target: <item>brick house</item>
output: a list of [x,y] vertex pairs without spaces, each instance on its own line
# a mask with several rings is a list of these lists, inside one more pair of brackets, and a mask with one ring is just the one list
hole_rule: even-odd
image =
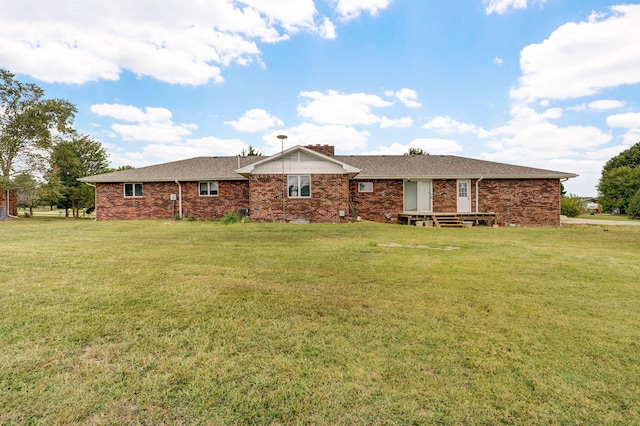
[[0,220],[4,220],[11,216],[18,216],[17,196],[17,192],[11,190],[7,190],[0,187]]
[[96,187],[96,219],[168,219],[173,217],[218,218],[230,212],[248,213],[254,222],[299,220],[327,223],[347,222],[357,217],[363,220],[394,223],[408,217],[426,217],[443,213],[452,213],[475,218],[485,214],[497,221],[529,226],[558,226],[560,222],[560,183],[576,174],[559,172],[453,156],[430,155],[414,156],[403,155],[389,156],[334,155],[334,147],[326,145],[296,146],[271,157],[202,157],[81,178],[80,180]]

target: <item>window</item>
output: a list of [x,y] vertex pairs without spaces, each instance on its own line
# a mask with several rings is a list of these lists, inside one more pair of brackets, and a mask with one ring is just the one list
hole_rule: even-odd
[[310,176],[300,175],[292,175],[288,177],[288,195],[290,198],[311,197],[310,189],[311,185],[311,181]]
[[373,182],[358,182],[358,192],[373,192]]
[[124,186],[124,196],[127,197],[142,197],[143,195],[143,184],[141,183],[125,183]]
[[202,196],[218,196],[218,183],[216,182],[200,182],[199,185],[199,195]]
[[468,188],[469,182],[463,181],[458,181],[458,197],[461,198],[468,197]]

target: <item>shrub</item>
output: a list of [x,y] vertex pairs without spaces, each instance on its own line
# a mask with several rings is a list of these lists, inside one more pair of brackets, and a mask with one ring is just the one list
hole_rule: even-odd
[[243,219],[230,210],[226,215],[219,219],[219,222],[223,224],[231,224],[240,222]]
[[630,200],[629,203],[627,210],[627,213],[630,218],[636,219],[640,219],[640,188]]
[[581,198],[574,195],[571,195],[567,197],[561,197],[561,214],[570,217],[576,217],[583,213],[584,213],[584,208],[583,203]]

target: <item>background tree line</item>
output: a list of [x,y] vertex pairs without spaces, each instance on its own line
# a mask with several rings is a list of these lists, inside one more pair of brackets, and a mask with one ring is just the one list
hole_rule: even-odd
[[620,213],[626,214],[630,217],[636,219],[640,219],[640,142],[607,161],[603,169],[602,174],[598,186],[599,196],[598,200],[605,211],[612,210],[619,210]]
[[111,171],[108,162],[108,155],[100,142],[86,135],[79,135],[72,127],[77,108],[67,100],[45,98],[44,90],[34,84],[21,82],[15,79],[15,75],[6,70],[0,69],[0,190],[5,191],[8,206],[8,197],[18,196],[18,206],[29,210],[33,215],[33,208],[42,204],[65,209],[67,217],[70,212],[77,218],[83,208],[94,206],[94,188],[78,181],[79,177]]

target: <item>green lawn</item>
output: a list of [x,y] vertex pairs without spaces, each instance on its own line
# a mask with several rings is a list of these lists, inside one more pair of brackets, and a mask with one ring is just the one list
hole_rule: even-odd
[[0,277],[0,424],[637,424],[640,419],[640,227],[604,227],[438,229],[361,223],[345,225],[221,224],[206,222],[39,220],[0,221],[0,239],[3,249]]
[[577,217],[584,219],[610,220],[617,221],[635,221],[626,215],[614,214],[591,214],[586,213]]

